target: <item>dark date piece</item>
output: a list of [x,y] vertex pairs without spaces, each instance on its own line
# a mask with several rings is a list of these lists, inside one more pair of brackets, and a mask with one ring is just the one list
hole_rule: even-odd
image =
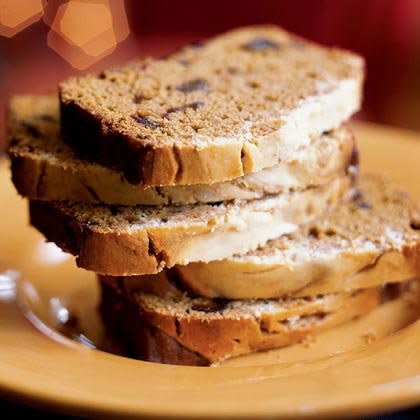
[[207,313],[221,312],[225,309],[228,303],[228,299],[216,298],[204,303],[199,303],[192,305],[192,309],[195,311]]
[[144,126],[147,128],[156,129],[160,128],[161,126],[160,124],[154,121],[148,119],[142,116],[138,115],[133,115],[132,117],[135,121]]
[[186,93],[190,93],[198,90],[202,90],[204,91],[208,90],[210,86],[206,80],[199,78],[182,83],[181,85],[175,87],[175,89],[181,92]]
[[171,115],[172,114],[178,112],[184,112],[188,109],[191,109],[195,111],[200,108],[204,106],[204,102],[200,101],[196,101],[189,104],[183,105],[182,106],[169,108],[163,117],[169,119],[170,119]]
[[278,50],[281,46],[276,42],[266,38],[256,38],[242,45],[242,49],[249,51],[257,51]]
[[42,134],[38,128],[34,125],[33,124],[26,121],[21,121],[21,124],[24,129],[25,129],[26,133],[35,138],[41,138],[42,136]]

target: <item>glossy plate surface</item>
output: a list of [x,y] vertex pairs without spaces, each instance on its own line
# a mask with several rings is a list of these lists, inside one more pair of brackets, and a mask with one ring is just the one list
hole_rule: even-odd
[[[211,417],[230,418],[311,417],[318,418],[363,415],[392,410],[420,403],[420,307],[402,299],[388,303],[364,318],[326,332],[304,343],[284,349],[231,360],[218,367],[202,368],[160,365],[132,360],[86,347],[63,336],[54,329],[54,322],[70,308],[80,318],[81,328],[93,339],[100,329],[95,313],[97,293],[94,275],[76,268],[73,259],[44,244],[41,235],[28,226],[27,207],[25,201],[17,196],[10,182],[6,162],[1,162],[0,170],[0,394],[49,408],[77,414],[117,417]],[[359,141],[364,172],[382,172],[390,176],[420,201],[420,134],[371,125],[357,124],[355,130]],[[19,302],[31,311],[28,315],[43,321],[39,326],[44,333],[35,328],[23,315],[15,300],[14,282],[17,278]]]

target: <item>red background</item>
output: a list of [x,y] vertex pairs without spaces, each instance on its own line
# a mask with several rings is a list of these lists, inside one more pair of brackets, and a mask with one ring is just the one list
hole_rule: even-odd
[[[420,1],[414,0],[216,0],[209,1],[189,0],[126,0],[126,8],[131,32],[128,38],[118,46],[114,53],[92,66],[88,71],[97,71],[104,67],[146,55],[162,55],[187,42],[199,39],[236,26],[264,23],[275,23],[299,34],[328,45],[336,45],[357,51],[367,58],[368,77],[366,82],[364,108],[359,117],[378,122],[416,129],[420,129]],[[0,37],[0,133],[4,132],[4,107],[8,96],[17,93],[30,93],[54,91],[57,82],[68,76],[79,72],[48,47],[46,41],[49,27],[41,20],[11,38]]]

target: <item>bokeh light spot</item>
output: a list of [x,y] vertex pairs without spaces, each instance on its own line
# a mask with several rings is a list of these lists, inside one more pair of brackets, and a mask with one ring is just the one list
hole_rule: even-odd
[[42,17],[45,4],[45,0],[0,0],[0,35],[7,37],[11,37],[13,36],[38,20]]
[[[61,6],[58,11],[57,16],[53,24],[53,29],[62,34],[70,42],[82,48],[88,42],[97,36],[103,33],[108,29],[112,28],[112,18],[109,8],[104,4],[86,3],[82,1],[74,0]],[[63,13],[61,16],[60,9],[63,9]]]
[[74,67],[80,69],[85,69],[108,54],[115,50],[117,44],[128,36],[129,31],[124,4],[123,0],[97,0],[93,1],[85,0],[70,0],[60,5],[56,10],[48,5],[45,13],[44,20],[51,28],[48,34],[47,41],[49,46],[66,60]]
[[112,14],[113,22],[113,27],[115,35],[116,40],[118,43],[126,39],[129,34],[129,27],[126,13],[125,8],[124,0],[107,0]]
[[101,59],[110,54],[114,51],[116,47],[116,42],[109,48],[105,50],[101,53],[97,55],[93,56],[88,54],[83,50],[68,42],[56,32],[52,30],[50,30],[47,36],[47,42],[48,46],[52,49],[75,68],[83,70],[89,67]]

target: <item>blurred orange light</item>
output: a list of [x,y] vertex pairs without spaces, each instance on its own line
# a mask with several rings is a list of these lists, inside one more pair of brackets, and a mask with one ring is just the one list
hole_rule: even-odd
[[17,33],[40,19],[43,13],[45,0],[0,0],[0,35],[7,37],[12,37]]
[[60,5],[55,11],[48,6],[44,20],[51,28],[48,34],[48,45],[59,54],[73,66],[79,69],[84,69],[113,51],[118,43],[128,36],[129,30],[123,0],[97,0],[93,1],[85,0],[70,0]]
[[114,51],[116,47],[115,42],[110,48],[103,50],[100,54],[95,56],[89,55],[81,49],[68,42],[56,32],[52,30],[50,30],[47,36],[47,40],[48,46],[60,55],[74,67],[81,70],[85,69],[89,67],[93,64],[106,56],[110,54]]
[[123,41],[129,34],[129,28],[125,9],[124,0],[107,0],[112,14],[113,22],[113,27],[116,39],[118,43]]
[[[74,0],[59,7],[56,18],[53,23],[53,28],[62,35],[70,42],[81,48],[95,37],[103,33],[108,29],[112,28],[112,18],[109,8],[104,4],[87,3],[78,0]],[[60,17],[60,9],[64,10]]]

